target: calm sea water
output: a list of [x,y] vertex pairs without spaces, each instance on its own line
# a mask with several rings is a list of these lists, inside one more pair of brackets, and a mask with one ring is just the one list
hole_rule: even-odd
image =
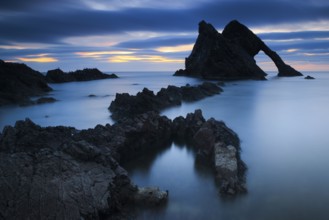
[[[248,166],[247,178],[248,194],[232,199],[220,198],[210,169],[196,166],[194,161],[195,155],[192,149],[174,144],[156,154],[148,155],[138,161],[125,165],[135,183],[142,186],[153,185],[170,191],[168,206],[153,210],[146,210],[138,214],[137,219],[195,219],[278,220],[329,219],[329,171],[329,73],[312,73],[316,80],[305,80],[301,77],[287,78],[279,78],[270,75],[267,81],[241,81],[227,83],[222,94],[193,103],[185,103],[181,106],[165,110],[161,113],[171,118],[191,112],[200,107],[206,119],[212,117],[222,120],[238,134],[242,142],[242,158]],[[170,73],[119,73],[120,79],[113,79],[79,83],[71,83],[51,85],[55,90],[50,94],[60,101],[50,104],[26,107],[10,107],[0,108],[0,126],[1,130],[6,124],[14,124],[16,120],[28,117],[42,126],[55,125],[67,125],[79,128],[89,128],[99,124],[113,123],[107,108],[117,92],[126,92],[134,94],[146,87],[155,91],[170,84],[178,85],[197,84],[200,80],[181,77],[172,77]],[[91,93],[97,97],[88,97]]]

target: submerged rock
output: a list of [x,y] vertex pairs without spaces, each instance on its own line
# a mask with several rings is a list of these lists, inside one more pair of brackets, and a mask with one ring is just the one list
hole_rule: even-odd
[[307,80],[312,79],[316,79],[313,77],[308,75],[303,79],[309,79]]
[[60,69],[49,70],[46,75],[46,78],[47,82],[52,83],[60,83],[78,81],[88,81],[101,79],[114,78],[118,78],[118,76],[114,74],[107,74],[103,73],[97,69],[95,68],[91,69],[87,68],[82,70],[77,70],[73,72],[64,73],[66,72],[64,72]]
[[286,64],[284,62],[278,54],[270,49],[261,39],[245,26],[234,19],[226,26],[221,34],[210,24],[202,20],[199,24],[199,35],[191,53],[185,61],[185,70],[178,70],[174,75],[181,76],[194,76],[208,79],[231,80],[251,79],[264,80],[267,74],[256,64],[254,57],[259,51],[263,51],[266,55],[270,57],[278,69],[278,76],[302,76],[302,74]]
[[162,191],[157,187],[139,187],[137,191],[136,193],[135,191],[134,197],[133,199],[136,204],[146,206],[155,206],[163,204],[167,202],[168,196],[168,191]]
[[54,98],[52,97],[40,97],[42,98],[38,98],[35,102],[36,104],[40,104],[51,103],[58,101]]

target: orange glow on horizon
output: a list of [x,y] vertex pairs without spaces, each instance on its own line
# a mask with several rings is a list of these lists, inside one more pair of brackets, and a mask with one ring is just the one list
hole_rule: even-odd
[[51,57],[27,57],[29,58],[19,57],[21,58],[16,58],[19,60],[25,62],[33,62],[44,63],[57,62],[59,61],[55,58]]
[[93,52],[77,52],[74,54],[81,56],[81,57],[92,58],[99,58],[103,55],[126,55],[133,54],[136,52],[128,51],[97,51]]
[[193,48],[194,44],[188,44],[184,45],[181,45],[169,47],[162,47],[156,48],[156,51],[165,53],[182,52],[187,51],[191,51]]
[[[318,64],[305,62],[297,61],[293,62],[291,61],[287,63],[289,65],[298,71],[302,72],[303,74],[303,71],[329,71],[329,64]],[[257,63],[265,72],[268,71],[278,71],[278,70],[274,64],[273,62],[268,62],[264,61],[266,62],[261,62]]]
[[185,61],[182,59],[171,59],[166,57],[160,56],[147,55],[135,56],[128,56],[122,55],[124,56],[114,56],[108,59],[109,62],[116,63],[124,63],[137,61],[142,62],[161,63],[182,63]]

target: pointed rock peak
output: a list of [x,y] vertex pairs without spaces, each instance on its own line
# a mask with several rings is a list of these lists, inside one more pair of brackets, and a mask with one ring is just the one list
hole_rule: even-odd
[[216,34],[217,36],[218,32],[211,24],[206,22],[203,19],[200,23],[199,21],[199,34]]
[[246,26],[241,23],[237,20],[233,20],[231,21],[226,25],[224,29],[229,28],[235,27],[236,28],[241,28],[245,27],[246,29]]
[[249,28],[238,21],[236,20],[232,20],[232,21],[228,23],[225,27],[223,31],[223,35],[227,38],[231,38],[232,39],[243,36],[243,37],[250,38],[255,38],[259,41],[260,41],[258,38]]

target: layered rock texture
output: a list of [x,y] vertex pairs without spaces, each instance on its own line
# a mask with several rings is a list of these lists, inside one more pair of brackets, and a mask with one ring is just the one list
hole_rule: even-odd
[[[129,157],[137,152],[141,152],[144,148],[152,146],[154,140],[159,140],[169,139],[171,134],[170,120],[154,114],[150,114],[134,121],[128,121],[112,126],[98,126],[93,129],[79,131],[73,128],[60,126],[43,128],[35,124],[30,120],[18,121],[14,127],[9,126],[4,128],[3,132],[0,136],[0,192],[1,196],[0,207],[0,219],[101,219],[105,216],[123,218],[125,206],[129,203],[137,203],[142,200],[144,204],[156,205],[166,200],[168,193],[156,188],[140,189],[131,182],[126,172],[118,163]],[[169,134],[162,131],[161,125],[168,130]],[[147,192],[153,192],[148,195],[143,195]],[[150,124],[151,119],[155,124]]]
[[114,74],[107,74],[103,73],[97,69],[95,68],[91,69],[87,68],[82,70],[77,70],[73,72],[67,72],[69,73],[64,72],[60,69],[49,70],[46,75],[46,78],[47,82],[52,83],[60,83],[78,81],[88,81],[102,79],[114,78],[118,78],[119,77]]
[[80,130],[70,127],[40,127],[28,119],[16,122],[15,126],[6,126],[0,136],[0,219],[131,219],[127,208],[129,205],[156,206],[162,204],[167,201],[168,193],[155,187],[138,187],[131,182],[125,170],[119,164],[137,158],[148,150],[166,147],[175,139],[193,140],[197,143],[195,146],[201,157],[206,158],[214,167],[220,191],[224,195],[244,192],[244,177],[245,168],[240,158],[239,140],[236,134],[222,123],[213,119],[205,120],[200,109],[193,113],[171,120],[154,112],[143,113],[133,118],[125,118],[113,125],[99,125],[92,129]]
[[180,75],[202,77],[208,79],[233,80],[250,79],[263,80],[267,74],[257,65],[254,59],[255,55],[262,51],[268,56],[270,57],[278,69],[278,76],[302,76],[302,74],[290,66],[285,63],[277,53],[269,48],[261,39],[245,26],[234,19],[226,26],[221,34],[210,24],[202,20],[199,24],[199,35],[190,56],[185,59],[185,70],[178,70],[174,75]]
[[154,111],[159,112],[159,111],[172,106],[179,105],[184,101],[196,101],[212,95],[218,94],[223,91],[217,84],[209,82],[204,82],[203,84],[196,86],[191,86],[187,85],[182,87],[172,86],[171,85],[166,88],[162,88],[155,96],[154,92],[144,88],[142,92],[140,92],[135,95],[129,95],[128,93],[116,94],[116,99],[110,103],[109,109],[112,113],[112,118],[117,120],[121,118],[128,117],[133,117],[140,114],[150,111]]
[[31,103],[30,97],[42,95],[52,90],[47,84],[45,76],[39,72],[32,69],[25,64],[5,62],[0,59],[0,105],[15,104],[27,104]]

